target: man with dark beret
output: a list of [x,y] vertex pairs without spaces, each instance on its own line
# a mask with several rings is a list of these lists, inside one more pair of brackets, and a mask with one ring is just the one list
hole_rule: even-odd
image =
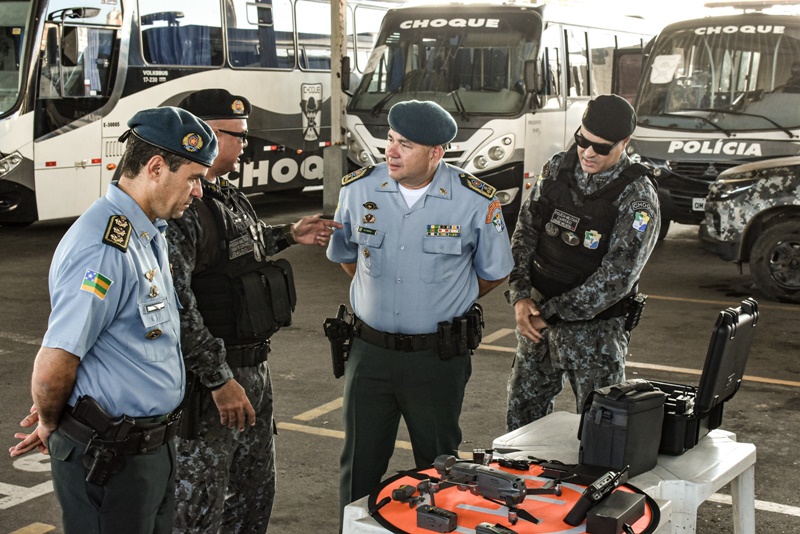
[[392,455],[400,418],[404,419],[410,434],[416,467],[430,466],[438,455],[455,453],[462,439],[459,421],[465,388],[471,373],[471,353],[480,337],[476,301],[503,282],[513,266],[506,229],[493,187],[442,161],[448,144],[457,136],[457,124],[448,112],[433,102],[411,100],[393,105],[388,115],[389,129],[385,152],[386,162],[345,175],[335,218],[344,228],[334,231],[327,253],[329,260],[339,263],[351,278],[350,299],[356,318],[354,337],[344,373],[344,420],[345,434],[340,473],[340,507],[371,493],[379,484]]
[[275,455],[272,387],[267,360],[270,336],[281,326],[290,324],[294,291],[288,263],[276,265],[266,259],[295,243],[325,246],[336,224],[317,215],[304,217],[294,224],[265,226],[244,194],[222,176],[237,168],[238,160],[248,142],[247,120],[252,110],[249,100],[222,89],[205,89],[189,95],[178,105],[206,120],[219,139],[219,154],[202,184],[204,197],[193,202],[182,219],[171,220],[167,235],[177,294],[182,306],[180,316],[182,351],[189,379],[185,416],[177,442],[177,473],[175,533],[244,533],[263,534],[267,529],[275,494]]
[[175,498],[175,435],[178,415],[174,413],[185,393],[185,372],[181,355],[179,306],[173,285],[165,236],[168,219],[180,217],[194,200],[202,196],[201,184],[217,153],[217,139],[211,128],[189,112],[173,107],[142,110],[128,122],[129,130],[119,139],[127,141],[121,163],[121,178],[70,227],[55,252],[49,277],[52,310],[47,331],[34,363],[32,382],[33,409],[21,426],[39,425],[31,434],[16,434],[22,441],[10,450],[12,457],[36,448],[50,456],[54,490],[63,511],[63,531],[67,534],[129,533],[134,534],[171,533]]
[[509,280],[508,301],[514,306],[518,345],[508,384],[507,428],[511,431],[553,412],[555,399],[568,377],[575,396],[578,413],[591,390],[625,381],[625,359],[630,333],[626,325],[626,315],[632,312],[632,299],[637,294],[639,277],[656,243],[660,224],[659,204],[656,189],[644,166],[632,163],[625,150],[636,125],[635,111],[626,100],[616,95],[602,95],[589,102],[580,125],[574,135],[575,142],[567,151],[554,155],[544,166],[537,184],[521,208],[519,220],[511,241],[515,264]]

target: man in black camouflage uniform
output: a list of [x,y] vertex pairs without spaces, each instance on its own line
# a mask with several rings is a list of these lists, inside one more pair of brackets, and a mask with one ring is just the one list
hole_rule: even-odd
[[575,137],[576,143],[568,151],[556,154],[544,166],[538,183],[522,207],[511,245],[516,265],[509,278],[508,300],[515,308],[518,345],[508,384],[507,427],[513,430],[553,412],[555,397],[561,392],[567,376],[576,396],[578,412],[591,390],[625,381],[625,359],[630,333],[625,326],[630,297],[636,295],[638,279],[656,243],[660,222],[657,193],[643,166],[631,162],[625,151],[636,124],[635,112],[627,101],[615,95],[603,95],[590,102]]
[[264,226],[244,194],[221,177],[236,168],[247,141],[248,100],[221,89],[200,90],[187,97],[178,105],[204,119],[216,133],[221,149],[203,184],[203,199],[196,199],[181,220],[170,220],[168,234],[175,285],[181,304],[181,341],[188,382],[185,418],[177,444],[177,457],[175,533],[266,533],[275,494],[275,461],[272,387],[267,362],[270,335],[280,326],[289,324],[293,305],[290,297],[278,305],[276,294],[293,296],[293,283],[281,280],[267,289],[265,282],[281,272],[267,266],[265,259],[295,243],[326,246],[335,223],[316,216],[301,218],[296,224]]

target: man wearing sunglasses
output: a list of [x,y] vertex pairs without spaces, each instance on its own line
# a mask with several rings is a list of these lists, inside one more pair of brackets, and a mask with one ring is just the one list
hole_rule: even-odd
[[294,304],[294,287],[288,261],[269,262],[265,259],[296,243],[326,246],[336,223],[316,215],[303,218],[293,224],[265,226],[244,194],[222,177],[235,169],[247,143],[247,120],[252,108],[248,100],[222,89],[206,89],[191,94],[178,105],[205,120],[219,140],[219,153],[203,182],[203,195],[186,212],[184,221],[170,220],[167,236],[176,289],[182,308],[180,313],[182,350],[187,372],[186,416],[177,440],[176,508],[174,529],[175,533],[266,533],[273,503],[275,488],[275,460],[272,387],[267,361],[270,335],[290,322]]
[[575,143],[567,151],[556,154],[544,166],[539,181],[522,207],[511,244],[516,265],[509,278],[508,300],[515,308],[518,345],[508,385],[507,427],[513,430],[553,412],[555,397],[561,392],[567,376],[576,397],[578,413],[591,390],[625,381],[625,359],[632,323],[625,320],[635,304],[639,277],[656,243],[660,222],[657,192],[643,165],[632,163],[625,151],[636,124],[635,112],[627,100],[615,95],[603,95],[589,102],[580,126],[574,135]]

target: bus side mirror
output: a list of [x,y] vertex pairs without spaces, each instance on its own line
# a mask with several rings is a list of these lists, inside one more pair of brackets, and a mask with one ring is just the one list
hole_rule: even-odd
[[538,64],[537,60],[534,59],[530,60],[525,60],[523,67],[523,74],[526,91],[531,94],[531,105],[532,109],[537,109],[541,107],[540,93],[539,88],[541,84],[539,79]]
[[341,91],[351,97],[353,96],[350,90],[351,64],[351,60],[350,56],[342,56],[341,65]]
[[523,70],[524,81],[527,92],[536,92],[538,85],[538,75],[537,60],[526,60],[524,63]]

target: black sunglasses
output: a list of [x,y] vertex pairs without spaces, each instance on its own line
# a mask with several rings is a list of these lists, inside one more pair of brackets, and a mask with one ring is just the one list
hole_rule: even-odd
[[607,156],[614,147],[622,141],[622,140],[616,142],[612,144],[592,142],[580,134],[580,126],[574,135],[575,142],[580,148],[585,149],[592,148],[596,154],[603,156]]
[[222,129],[217,129],[216,131],[230,135],[234,137],[236,137],[243,141],[247,139],[248,135],[248,131],[247,130],[243,131],[230,131]]

